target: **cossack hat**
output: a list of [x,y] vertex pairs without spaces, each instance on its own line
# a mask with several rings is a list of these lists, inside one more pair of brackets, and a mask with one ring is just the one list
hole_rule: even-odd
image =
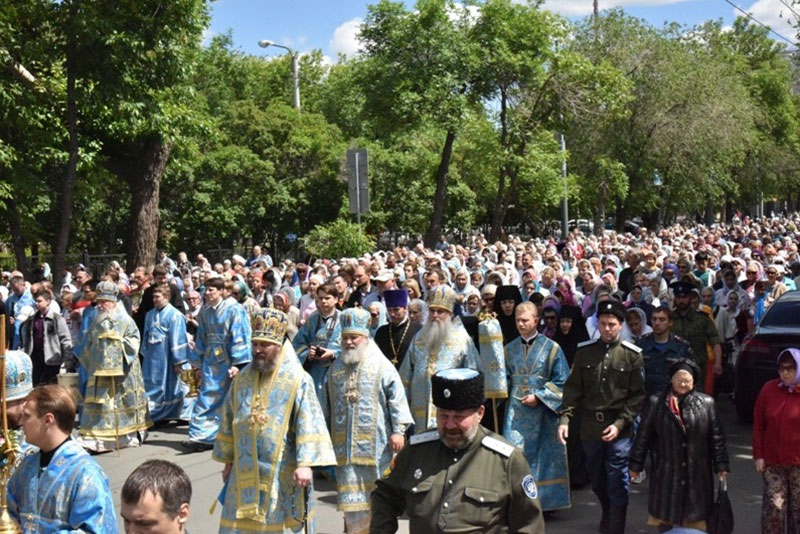
[[383,295],[385,302],[386,308],[405,308],[408,306],[409,294],[406,289],[398,289],[394,290],[388,290],[384,291]]
[[456,300],[456,293],[451,287],[444,285],[440,285],[429,290],[427,297],[427,302],[429,309],[441,309],[451,313],[453,312]]
[[343,335],[351,334],[352,335],[359,335],[369,337],[369,325],[371,317],[369,312],[361,308],[350,308],[341,312],[340,319],[342,328],[341,333]]
[[17,350],[10,350],[5,353],[5,366],[6,374],[5,378],[6,400],[11,401],[25,398],[32,389],[32,362],[29,356],[24,352]]
[[98,283],[96,287],[96,300],[101,300],[117,302],[118,298],[119,289],[117,285],[110,281],[103,281]]
[[672,289],[674,296],[685,296],[690,295],[695,288],[695,286],[687,282],[678,281],[670,285],[671,290]]
[[607,301],[599,302],[597,305],[597,316],[606,315],[612,315],[618,318],[622,323],[625,320],[626,310],[624,306],[619,302],[615,300],[609,300]]
[[263,308],[251,319],[252,331],[251,339],[254,341],[262,341],[282,346],[284,341],[288,326],[288,318],[284,312],[271,308]]
[[473,369],[461,368],[439,371],[431,377],[432,399],[434,404],[437,408],[451,410],[462,410],[478,408],[485,402],[484,389],[484,377],[482,373]]

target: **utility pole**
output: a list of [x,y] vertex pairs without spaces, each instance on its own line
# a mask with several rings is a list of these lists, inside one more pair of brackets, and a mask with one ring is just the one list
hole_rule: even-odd
[[593,0],[593,12],[595,19],[598,17],[599,13],[599,0]]

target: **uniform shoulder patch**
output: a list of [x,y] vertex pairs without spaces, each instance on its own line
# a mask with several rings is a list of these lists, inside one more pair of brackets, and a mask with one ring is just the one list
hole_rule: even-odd
[[438,430],[432,430],[411,436],[409,441],[410,445],[415,445],[429,442],[434,441],[439,439],[439,434]]
[[579,348],[587,346],[593,344],[597,342],[597,339],[591,339],[579,343],[577,346],[577,348]]
[[689,347],[691,347],[691,345],[688,340],[687,340],[682,337],[673,334],[674,339],[679,343]]
[[636,345],[627,341],[622,341],[621,344],[627,348],[637,353],[641,353],[642,349]]
[[524,493],[531,499],[536,499],[538,495],[538,489],[534,479],[532,475],[526,475],[521,483]]
[[510,457],[513,452],[515,448],[514,446],[503,442],[497,439],[490,436],[486,436],[481,440],[482,445],[489,449],[499,453],[506,457]]

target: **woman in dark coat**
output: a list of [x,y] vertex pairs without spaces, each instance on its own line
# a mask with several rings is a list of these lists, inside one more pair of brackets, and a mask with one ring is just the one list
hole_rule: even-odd
[[[590,339],[580,307],[565,304],[560,309],[560,316],[559,325],[555,334],[552,339],[560,346],[570,367],[572,367],[578,345]],[[569,421],[569,436],[567,440],[567,448],[570,483],[572,489],[579,489],[589,484],[589,479],[585,464],[585,454],[580,439],[580,430],[583,414],[580,409]]]
[[676,525],[706,531],[706,521],[711,510],[714,497],[714,473],[726,480],[729,470],[729,459],[724,436],[712,397],[695,391],[694,385],[700,374],[699,366],[688,360],[679,360],[670,367],[671,384],[663,394],[652,396],[645,412],[630,454],[629,470],[632,477],[643,471],[646,455],[652,451],[652,468],[650,468],[649,515],[648,524],[658,527],[658,532],[666,532]]

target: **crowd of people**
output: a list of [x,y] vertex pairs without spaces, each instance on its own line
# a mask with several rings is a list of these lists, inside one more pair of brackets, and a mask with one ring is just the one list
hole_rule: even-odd
[[[575,231],[564,241],[510,237],[490,244],[480,234],[454,246],[443,235],[434,248],[398,246],[357,257],[274,262],[261,248],[213,265],[200,253],[192,263],[183,251],[174,259],[161,250],[156,265],[125,268],[114,262],[101,274],[76,265],[56,291],[44,265],[30,281],[18,272],[6,273],[1,292],[8,321],[8,365],[29,366],[33,392],[21,397],[12,426],[25,429],[20,448],[39,448],[39,464],[52,465],[53,453],[78,456],[146,444],[148,428],[177,421],[189,425],[183,445],[188,452],[210,451],[223,466],[221,533],[313,530],[313,477],[334,479],[346,532],[395,532],[399,515],[407,512],[412,528],[452,530],[478,525],[486,532],[543,532],[546,516],[572,506],[570,490],[590,483],[602,510],[600,533],[625,533],[630,483],[650,479],[649,524],[663,533],[673,528],[707,530],[716,479],[726,480],[730,468],[725,435],[716,412],[715,396],[731,393],[721,380],[741,350],[742,342],[779,296],[800,287],[799,214],[710,226],[678,224],[658,231],[587,236]],[[800,415],[799,351],[781,354],[778,379],[766,384],[755,408],[754,461],[764,478],[763,532],[782,532],[786,522],[800,528],[800,448],[777,448],[771,437],[780,432],[793,444]],[[26,521],[69,522],[64,504],[32,514],[21,503],[11,511]],[[52,382],[77,382],[78,422],[75,440],[63,391]],[[37,465],[26,458],[9,487],[12,498],[27,492],[24,470]],[[80,469],[81,483],[102,492],[104,475],[94,467]],[[30,421],[45,418],[58,432],[45,440]],[[170,508],[176,519],[189,513],[179,504]],[[143,500],[141,485],[130,501]]]

